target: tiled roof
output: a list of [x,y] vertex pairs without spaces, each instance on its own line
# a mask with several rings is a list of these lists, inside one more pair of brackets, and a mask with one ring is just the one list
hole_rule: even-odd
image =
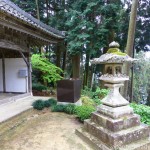
[[9,0],[0,0],[0,12],[2,12],[7,13],[7,14],[12,16],[25,23],[35,28],[42,30],[44,32],[48,33],[50,36],[60,39],[64,38],[64,36],[63,32],[55,29],[47,25],[36,19],[21,9]]

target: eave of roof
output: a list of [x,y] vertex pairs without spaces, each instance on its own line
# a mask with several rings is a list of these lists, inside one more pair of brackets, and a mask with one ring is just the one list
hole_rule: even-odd
[[55,29],[47,25],[36,19],[21,9],[9,0],[0,0],[0,12],[3,12],[14,17],[23,22],[26,24],[27,24],[42,31],[43,32],[45,32],[51,36],[59,39],[64,39],[65,36],[64,36],[63,32]]

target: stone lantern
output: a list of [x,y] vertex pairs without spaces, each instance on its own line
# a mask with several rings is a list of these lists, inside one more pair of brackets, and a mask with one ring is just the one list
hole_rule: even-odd
[[111,42],[109,46],[107,53],[99,57],[92,60],[91,61],[92,64],[105,64],[105,74],[100,77],[100,80],[102,80],[107,84],[105,84],[110,90],[109,94],[102,100],[102,105],[97,106],[97,111],[92,114],[90,119],[84,121],[84,127],[80,129],[76,130],[76,133],[89,143],[91,143],[94,149],[103,150],[150,150],[150,141],[149,137],[150,131],[150,126],[140,123],[140,117],[136,114],[134,114],[133,109],[129,106],[129,102],[124,98],[122,96],[119,92],[119,88],[125,84],[122,83],[130,78],[124,74],[123,75],[122,68],[124,62],[131,62],[135,61],[135,60],[119,50],[119,44],[115,42]]

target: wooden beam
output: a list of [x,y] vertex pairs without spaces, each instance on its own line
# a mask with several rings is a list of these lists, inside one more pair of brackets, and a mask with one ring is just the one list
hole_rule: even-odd
[[19,52],[21,55],[27,66],[28,67],[30,67],[30,64],[25,57],[22,51],[19,51]]
[[4,20],[0,18],[0,25],[7,27],[20,32],[27,34],[27,35],[31,36],[40,40],[42,40],[48,43],[57,43],[58,40],[55,39],[55,41],[52,37],[52,39],[47,38],[49,37],[45,38],[44,39],[44,35],[37,34],[36,32],[26,28],[17,24],[11,23],[13,22],[9,22],[6,20]]
[[18,45],[13,42],[12,42],[5,40],[0,40],[0,48],[8,49],[21,51],[25,52],[29,51],[27,49],[27,47],[22,46]]

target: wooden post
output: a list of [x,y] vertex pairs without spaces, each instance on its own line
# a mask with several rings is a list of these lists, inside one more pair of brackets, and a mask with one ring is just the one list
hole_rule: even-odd
[[29,64],[28,69],[28,90],[32,95],[32,70],[31,61],[30,52],[30,48],[29,51],[29,55],[27,59]]
[[5,57],[3,53],[2,54],[2,65],[3,79],[3,92],[6,92],[6,84],[5,71]]

